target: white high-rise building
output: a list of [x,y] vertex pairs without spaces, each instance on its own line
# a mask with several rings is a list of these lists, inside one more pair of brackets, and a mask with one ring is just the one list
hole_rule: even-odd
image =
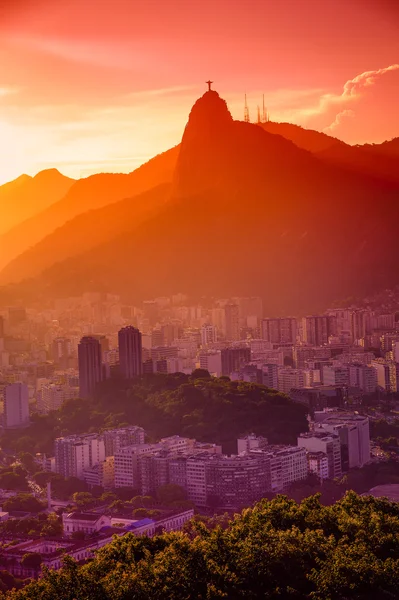
[[322,452],[327,456],[328,462],[329,478],[338,478],[342,475],[341,452],[341,448],[339,436],[336,434],[331,434],[324,430],[318,430],[318,431],[301,434],[298,438],[298,446],[304,448],[310,452]]
[[72,477],[83,478],[84,471],[105,460],[105,447],[103,435],[95,434],[72,435],[55,439],[55,471],[65,477]]
[[207,347],[208,345],[213,344],[217,342],[217,330],[215,326],[211,324],[207,323],[201,326],[201,344],[203,347]]
[[324,366],[322,370],[323,385],[328,386],[347,386],[349,382],[349,374],[347,366]]
[[369,365],[361,364],[353,364],[349,366],[349,386],[358,388],[366,394],[370,394],[375,392],[377,388],[377,373],[376,369]]
[[261,449],[267,447],[268,443],[268,439],[261,436],[257,436],[254,434],[250,434],[246,436],[238,439],[237,440],[237,451],[239,455],[244,452],[248,452],[255,449]]
[[207,352],[201,351],[199,354],[199,365],[201,369],[207,370],[210,374],[220,378],[222,372],[221,355],[221,351]]
[[346,471],[351,468],[362,467],[370,461],[370,442],[369,421],[368,417],[354,414],[331,413],[325,412],[326,417],[317,426],[328,432],[339,436],[341,448],[341,459],[343,471]]
[[66,400],[79,397],[79,387],[72,387],[64,385],[46,384],[41,386],[40,395],[40,413],[46,414],[52,411],[59,409]]
[[398,387],[396,363],[393,361],[386,360],[382,358],[378,358],[372,361],[371,366],[376,370],[377,374],[377,384],[380,389],[388,393],[392,392],[396,392]]
[[148,454],[152,454],[163,448],[158,444],[140,444],[138,445],[134,445],[122,447],[117,450],[115,454],[114,466],[115,482],[115,487],[129,487],[140,490],[139,467],[138,469],[139,457]]
[[105,452],[106,456],[114,456],[119,449],[123,447],[128,446],[144,444],[145,437],[145,433],[143,428],[136,426],[129,426],[125,427],[117,428],[103,431],[105,446]]
[[14,384],[7,385],[4,390],[4,427],[7,429],[25,427],[29,425],[29,393],[27,385],[23,383],[12,383]]
[[191,501],[198,506],[206,506],[207,504],[206,465],[207,467],[208,455],[202,456],[194,456],[187,459],[186,464],[186,475],[187,495],[187,499]]
[[300,369],[294,369],[290,367],[279,369],[278,374],[278,385],[277,389],[281,392],[287,394],[294,388],[304,388],[304,372]]

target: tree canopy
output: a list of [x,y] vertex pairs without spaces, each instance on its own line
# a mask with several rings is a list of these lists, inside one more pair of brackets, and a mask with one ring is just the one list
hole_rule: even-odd
[[[103,430],[128,423],[144,427],[152,440],[176,434],[192,437],[202,441],[233,444],[239,435],[253,432],[267,437],[271,443],[296,443],[296,438],[299,433],[307,430],[306,408],[291,401],[285,395],[257,384],[208,377],[206,371],[198,369],[191,376],[180,373],[145,375],[132,381],[110,379],[100,385],[95,398],[91,400],[72,399],[65,402],[60,409],[49,414],[32,416],[32,424],[24,432],[24,437],[12,431],[5,431],[2,446],[19,451],[53,452],[54,439],[63,435]],[[234,451],[233,445],[229,450]]]
[[164,600],[169,597],[174,600],[259,599],[340,600],[393,599],[399,597],[399,505],[386,500],[359,496],[349,491],[342,500],[329,507],[322,506],[317,495],[304,499],[300,505],[282,495],[271,501],[265,500],[235,516],[226,526],[217,524],[211,530],[199,520],[184,532],[169,533],[150,538],[127,534],[101,549],[93,560],[80,567],[68,556],[61,571],[45,573],[43,578],[30,584],[22,590],[9,593],[8,598],[14,600],[38,600],[84,598],[92,600],[149,600]]

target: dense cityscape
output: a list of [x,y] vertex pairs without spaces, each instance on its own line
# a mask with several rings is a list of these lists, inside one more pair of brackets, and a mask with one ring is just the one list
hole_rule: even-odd
[[[285,492],[312,476],[315,482],[337,481],[352,470],[386,459],[387,455],[370,436],[370,423],[394,408],[399,384],[399,323],[395,292],[386,291],[390,309],[372,304],[330,309],[323,314],[300,317],[265,317],[260,297],[239,297],[190,303],[185,293],[144,301],[141,306],[123,305],[117,295],[94,293],[55,301],[53,307],[43,311],[18,307],[2,307],[0,320],[2,424],[3,432],[1,482],[10,482],[8,490],[3,483],[1,521],[5,523],[33,517],[30,510],[18,513],[29,494],[39,502],[34,511],[58,519],[57,536],[12,535],[3,524],[3,560],[14,577],[35,577],[42,566],[61,567],[60,551],[82,561],[90,557],[95,549],[128,532],[150,535],[162,530],[181,529],[196,513],[210,516],[240,510],[267,496]],[[199,386],[213,379],[235,385],[259,386],[301,408],[306,419],[293,444],[274,443],[264,436],[244,429],[231,446],[220,439],[203,441],[176,433],[156,440],[138,423],[128,423],[82,432],[82,428],[54,439],[53,452],[30,453],[13,450],[13,440],[20,443],[36,421],[58,412],[70,403],[86,403],[96,398],[105,385],[112,396],[120,385],[129,385],[138,380],[153,380],[184,376]],[[56,477],[70,483],[67,493],[58,493]],[[27,487],[11,477],[25,468],[22,479]]]

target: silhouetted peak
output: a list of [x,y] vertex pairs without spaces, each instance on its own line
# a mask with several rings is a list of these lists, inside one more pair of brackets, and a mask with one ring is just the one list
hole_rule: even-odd
[[213,90],[209,90],[194,103],[189,116],[188,125],[199,123],[210,126],[215,125],[219,125],[225,123],[229,123],[233,120],[227,106],[226,101],[221,98],[217,92]]
[[69,179],[59,172],[59,170],[55,168],[50,168],[41,171],[34,176],[34,180],[36,181],[40,180],[42,181],[46,180],[63,179]]

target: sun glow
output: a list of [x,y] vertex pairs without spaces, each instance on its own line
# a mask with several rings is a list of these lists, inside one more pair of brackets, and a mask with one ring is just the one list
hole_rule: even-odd
[[21,162],[24,162],[18,151],[18,146],[23,140],[22,134],[13,126],[3,121],[0,121],[0,185],[17,177],[21,174]]

